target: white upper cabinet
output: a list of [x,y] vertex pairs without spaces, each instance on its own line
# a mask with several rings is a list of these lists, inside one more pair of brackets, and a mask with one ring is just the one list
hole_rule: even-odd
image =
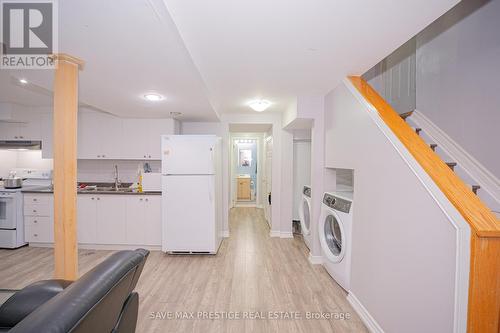
[[175,121],[172,119],[123,119],[123,133],[124,131],[123,141],[124,149],[121,157],[125,159],[154,160],[161,160],[161,135],[175,133]]
[[17,140],[21,141],[26,140],[41,140],[41,123],[42,115],[35,110],[26,107],[14,106],[8,117],[0,122],[0,140]]
[[83,159],[121,159],[122,147],[123,122],[120,118],[105,114],[105,113],[81,111],[78,116],[78,158]]

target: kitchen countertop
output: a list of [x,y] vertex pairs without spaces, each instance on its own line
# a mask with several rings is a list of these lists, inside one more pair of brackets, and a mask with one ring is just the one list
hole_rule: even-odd
[[[161,195],[162,191],[145,191],[141,192],[131,191],[123,191],[125,190],[118,191],[106,189],[101,189],[97,190],[93,189],[79,189],[77,190],[77,194],[108,195]],[[39,187],[37,188],[33,188],[21,189],[21,192],[26,193],[53,193],[53,187]],[[78,185],[85,184],[90,186],[111,187],[115,184],[109,183],[92,183],[86,182],[84,183],[78,183]],[[131,185],[130,183],[121,183],[126,186],[120,188],[125,189]]]

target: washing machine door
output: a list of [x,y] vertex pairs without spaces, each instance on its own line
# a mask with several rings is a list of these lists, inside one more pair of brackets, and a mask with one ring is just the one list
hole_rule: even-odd
[[345,237],[344,228],[342,222],[336,214],[332,212],[333,213],[327,214],[323,222],[323,228],[320,228],[320,242],[322,246],[323,251],[329,260],[333,262],[339,262],[344,258],[346,244],[345,243]]
[[307,201],[304,197],[302,201],[301,214],[301,218],[300,222],[301,222],[302,233],[306,235],[310,235],[310,208],[308,200]]

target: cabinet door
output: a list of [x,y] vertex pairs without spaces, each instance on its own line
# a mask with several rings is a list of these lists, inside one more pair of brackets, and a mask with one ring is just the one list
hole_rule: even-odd
[[85,195],[78,195],[77,200],[77,222],[78,242],[85,244],[95,244],[97,243],[96,206],[96,199],[94,196],[83,194]]
[[80,112],[78,122],[79,122],[78,133],[78,158],[85,159],[116,159],[120,157],[122,151],[121,147],[122,131],[123,131],[122,122],[120,118],[96,112]]
[[127,244],[140,245],[145,245],[145,225],[147,224],[147,220],[145,214],[145,203],[144,199],[142,195],[137,196],[132,194],[131,196],[127,196],[126,203],[126,232]]
[[53,158],[53,118],[52,113],[43,113],[41,121],[41,130],[42,152],[42,158]]
[[123,158],[128,159],[137,159],[141,160],[148,159],[149,141],[149,123],[152,121],[149,119],[123,119],[123,138],[122,142],[124,147],[122,153]]
[[96,197],[97,203],[97,226],[98,230],[97,237],[98,244],[126,244],[126,197],[123,195],[102,195]]
[[93,113],[79,112],[78,117],[78,158],[83,159],[95,159],[100,158],[101,154],[100,149],[101,151],[100,141],[104,139],[104,134],[98,120],[98,117]]
[[154,120],[149,120],[150,122],[148,137],[149,144],[148,145],[148,159],[159,160],[161,159],[161,135],[170,135],[174,134],[174,119],[156,119]]
[[18,127],[18,123],[4,122],[0,122],[0,140],[15,140],[15,136],[17,136]]
[[156,195],[152,196],[148,196],[144,198],[145,204],[144,214],[145,218],[144,232],[145,234],[145,245],[161,245],[162,237],[162,220],[161,199],[161,195]]

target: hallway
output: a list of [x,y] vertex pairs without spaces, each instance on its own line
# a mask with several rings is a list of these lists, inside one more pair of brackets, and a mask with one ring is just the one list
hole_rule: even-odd
[[[137,288],[141,298],[137,332],[315,332],[366,332],[364,326],[345,298],[345,292],[335,283],[321,266],[312,266],[307,259],[308,251],[300,238],[288,239],[269,238],[269,230],[261,209],[249,208],[233,208],[230,214],[230,225],[231,237],[224,240],[217,256],[173,256],[157,251],[151,253]],[[18,250],[0,250],[0,288],[20,288],[34,281],[51,278],[53,267],[52,249],[24,247]],[[100,251],[80,250],[80,269],[82,274],[109,255],[113,251]],[[350,319],[306,319],[307,312],[350,316]],[[225,320],[198,318],[203,311],[212,312],[212,316],[240,317]],[[270,320],[269,311],[274,312]],[[176,314],[183,318],[175,319]]]

